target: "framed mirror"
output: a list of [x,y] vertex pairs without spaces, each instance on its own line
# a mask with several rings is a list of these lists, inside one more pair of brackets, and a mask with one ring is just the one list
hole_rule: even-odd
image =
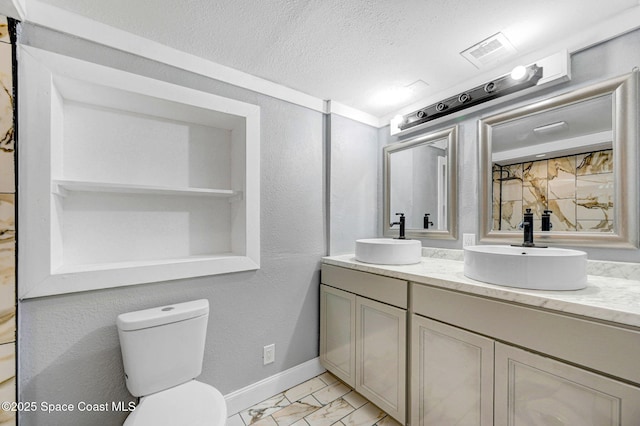
[[404,213],[406,222],[405,234],[406,238],[424,238],[453,239],[457,238],[457,206],[456,202],[457,186],[456,151],[458,130],[456,126],[383,147],[384,210],[383,227],[385,237],[398,237],[399,226],[391,227],[391,223],[397,221],[396,213]]
[[480,242],[520,243],[522,238],[521,224],[525,210],[530,209],[534,216],[534,238],[538,243],[627,248],[638,248],[638,71],[565,94],[488,117],[479,121],[480,162],[479,171],[481,209]]

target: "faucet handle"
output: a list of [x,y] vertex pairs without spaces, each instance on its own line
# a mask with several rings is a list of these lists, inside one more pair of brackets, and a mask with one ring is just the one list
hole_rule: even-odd
[[390,223],[390,225],[391,227],[395,225],[401,225],[404,219],[404,213],[395,213],[395,215],[400,216],[400,221],[398,221]]

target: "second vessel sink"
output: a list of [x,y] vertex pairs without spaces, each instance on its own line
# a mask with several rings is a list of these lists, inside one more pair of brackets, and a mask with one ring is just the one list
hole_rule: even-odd
[[356,260],[367,263],[394,265],[414,264],[421,262],[422,247],[421,242],[417,240],[382,238],[374,238],[370,239],[362,239],[356,240],[356,245],[355,254]]
[[587,284],[587,276],[586,271],[587,255],[583,251],[554,248],[537,248],[509,246],[487,246],[483,245],[464,247],[464,275],[475,280],[505,286],[541,290],[575,290],[585,288]]

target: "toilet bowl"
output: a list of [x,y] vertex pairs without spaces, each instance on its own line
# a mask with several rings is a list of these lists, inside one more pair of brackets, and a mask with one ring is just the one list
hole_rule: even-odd
[[187,383],[148,396],[142,397],[138,405],[125,421],[124,426],[188,425],[193,426],[223,426],[226,421],[226,407],[224,397],[215,387],[193,380]]
[[201,374],[209,310],[208,300],[197,300],[188,302],[121,314],[117,319],[117,324],[120,341],[127,388],[132,395],[141,398],[136,408],[130,413],[125,422],[124,426],[163,426],[190,425],[225,426],[227,412],[224,397],[215,387],[195,380]]

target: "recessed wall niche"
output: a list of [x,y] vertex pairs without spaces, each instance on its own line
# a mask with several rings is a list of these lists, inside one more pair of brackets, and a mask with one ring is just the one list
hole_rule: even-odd
[[20,46],[20,195],[21,244],[19,297],[23,298],[257,269],[260,263],[259,218],[259,131],[260,109],[256,106],[29,47]]

